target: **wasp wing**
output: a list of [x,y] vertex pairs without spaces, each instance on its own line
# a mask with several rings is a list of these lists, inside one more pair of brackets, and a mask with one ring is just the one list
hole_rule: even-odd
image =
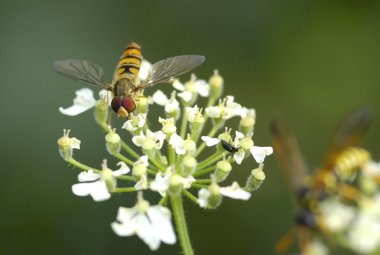
[[192,70],[199,66],[204,62],[205,58],[204,56],[196,55],[184,55],[182,56],[177,56],[164,59],[153,64],[146,79],[142,84],[138,86],[138,89],[143,89],[158,83],[163,83],[172,81],[176,77]]
[[59,61],[54,62],[54,69],[59,73],[68,78],[105,89],[108,89],[109,85],[106,81],[103,70],[101,67],[96,64],[83,60],[77,60],[72,59]]
[[285,173],[289,183],[295,195],[299,195],[298,194],[304,186],[305,178],[307,174],[305,163],[298,145],[297,141],[295,137],[288,126],[285,120],[281,117],[277,117],[272,121],[271,126],[271,130],[273,142],[274,149],[278,156],[283,169]]

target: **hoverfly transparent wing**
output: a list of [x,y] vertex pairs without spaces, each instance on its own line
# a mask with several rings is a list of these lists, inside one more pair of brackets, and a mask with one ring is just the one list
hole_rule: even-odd
[[54,62],[54,69],[59,73],[68,78],[88,84],[93,85],[100,88],[110,90],[109,84],[104,77],[104,73],[102,68],[96,64],[83,60],[75,60],[72,59],[59,61]]
[[195,55],[184,55],[182,56],[176,56],[161,60],[153,64],[145,81],[136,88],[139,89],[144,89],[155,84],[160,83],[170,82],[176,77],[192,70],[201,65],[205,60],[205,56]]
[[272,121],[271,126],[271,130],[273,142],[274,149],[278,156],[283,169],[285,173],[289,183],[295,195],[299,194],[298,193],[304,185],[305,178],[307,174],[305,162],[303,158],[296,139],[288,126],[285,121],[282,117],[277,117]]

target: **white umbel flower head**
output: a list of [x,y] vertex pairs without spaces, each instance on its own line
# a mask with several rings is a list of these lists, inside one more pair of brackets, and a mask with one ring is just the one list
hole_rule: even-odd
[[72,189],[73,193],[78,196],[86,196],[90,195],[96,202],[107,200],[111,197],[110,190],[116,187],[116,181],[114,177],[129,173],[130,169],[124,162],[120,162],[116,165],[120,166],[119,170],[113,171],[107,167],[104,161],[102,170],[100,173],[96,173],[92,170],[81,172],[78,176],[78,180],[80,183],[72,185]]
[[118,236],[130,236],[135,234],[147,244],[151,250],[157,250],[159,247],[161,242],[168,244],[173,244],[176,242],[176,238],[171,221],[171,214],[169,209],[160,205],[150,206],[149,202],[143,199],[142,193],[139,193],[137,203],[133,208],[119,207],[116,221],[110,224],[113,230]]

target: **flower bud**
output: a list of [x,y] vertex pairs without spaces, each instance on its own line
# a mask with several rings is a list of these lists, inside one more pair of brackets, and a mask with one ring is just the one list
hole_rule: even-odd
[[109,191],[111,191],[116,188],[116,180],[114,176],[113,177],[113,172],[112,170],[108,168],[106,159],[105,161],[104,159],[102,166],[102,171],[100,172],[101,176],[100,178],[105,182]]
[[224,82],[223,78],[220,76],[217,69],[215,69],[214,72],[214,74],[210,77],[209,82],[211,89],[211,98],[217,99],[220,98],[223,92],[223,88]]
[[106,144],[107,151],[112,155],[114,155],[120,152],[121,144],[121,140],[119,135],[115,132],[117,130],[109,128],[109,133],[105,136]]
[[185,177],[192,175],[196,169],[197,164],[197,160],[192,156],[188,154],[189,155],[184,156],[183,161],[182,159],[181,170],[181,174]]
[[259,168],[254,169],[252,170],[250,175],[247,180],[245,189],[246,188],[249,191],[254,191],[258,189],[261,185],[265,179],[265,174],[263,170],[263,165],[260,165]]
[[217,208],[221,203],[222,201],[223,196],[222,195],[220,192],[220,188],[216,183],[212,183],[208,188],[209,192],[210,192],[210,196],[208,198],[208,208],[213,209]]
[[172,174],[170,177],[169,182],[169,186],[168,191],[172,196],[176,196],[180,195],[183,189],[183,183],[181,177],[177,174]]
[[73,153],[73,149],[80,149],[80,143],[82,142],[74,137],[72,138],[69,137],[70,130],[63,129],[63,135],[62,137],[58,139],[57,144],[58,142],[59,150],[60,154],[64,160],[68,160],[72,158]]
[[256,122],[256,116],[255,109],[245,109],[245,116],[242,116],[241,120],[240,121],[240,130],[244,135],[252,134],[254,130],[255,120]]
[[95,119],[98,124],[102,124],[107,122],[107,120],[109,112],[109,108],[107,102],[103,99],[98,99],[95,105],[94,115]]
[[232,167],[229,161],[227,160],[217,161],[215,175],[217,182],[221,182],[225,180],[228,176],[230,173],[232,169]]

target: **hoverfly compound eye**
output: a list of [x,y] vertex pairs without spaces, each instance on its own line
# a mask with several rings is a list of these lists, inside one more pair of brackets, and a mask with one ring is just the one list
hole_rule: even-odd
[[136,104],[134,100],[133,101],[132,97],[126,96],[122,98],[121,103],[121,107],[122,107],[130,113],[134,111],[136,108]]
[[121,103],[122,99],[120,96],[116,96],[112,99],[111,103],[111,107],[113,110],[113,111],[117,113],[120,107],[121,107]]

